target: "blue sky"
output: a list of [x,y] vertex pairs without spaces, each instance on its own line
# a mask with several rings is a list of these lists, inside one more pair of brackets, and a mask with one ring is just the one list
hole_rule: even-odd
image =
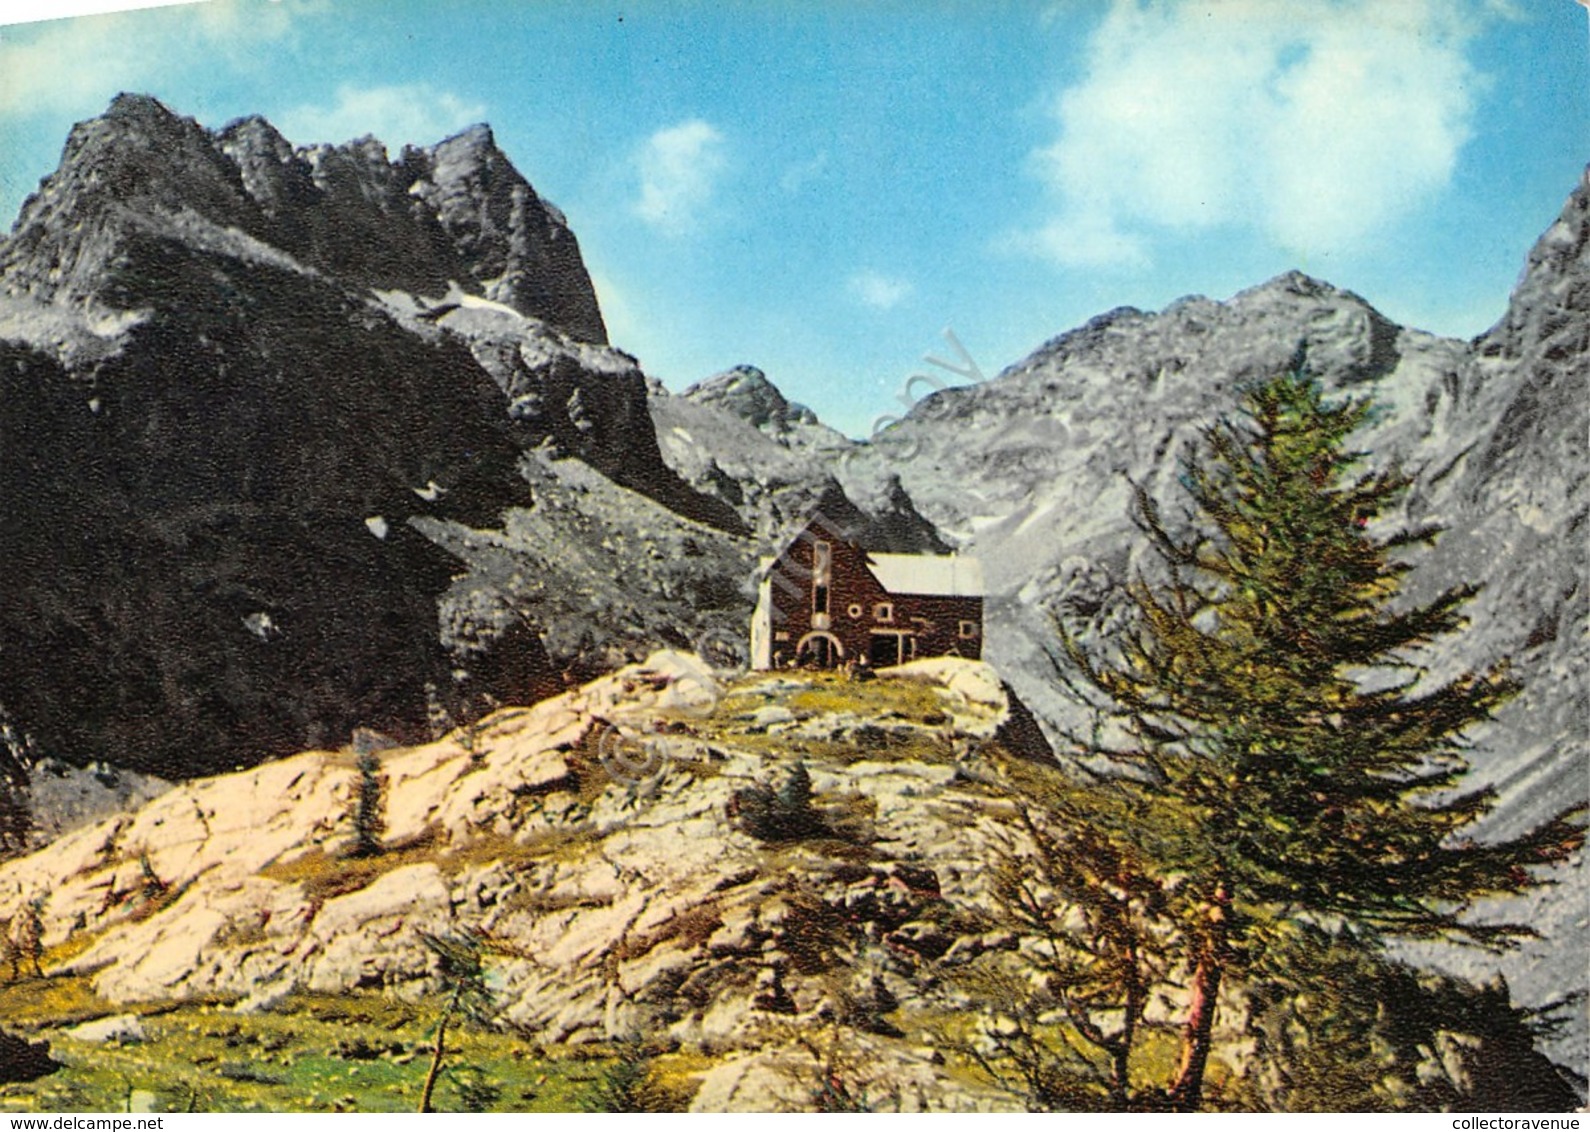
[[[841,3],[837,0],[591,2],[448,0],[211,0],[205,2],[0,27],[0,212],[7,222],[56,160],[71,122],[98,114],[118,90],[144,90],[212,128],[246,113],[264,113],[297,144],[376,134],[395,152],[405,141],[427,144],[481,119],[536,188],[568,214],[595,277],[613,340],[674,389],[740,362],[760,365],[787,392],[852,434],[867,434],[929,354],[954,358],[941,333],[949,327],[990,377],[1051,337],[1119,304],[1156,309],[1187,293],[1221,298],[1294,267],[1360,293],[1397,321],[1464,337],[1498,319],[1532,241],[1552,221],[1590,158],[1590,12],[1572,0],[1102,0]],[[94,0],[0,1],[0,20],[36,20]]]

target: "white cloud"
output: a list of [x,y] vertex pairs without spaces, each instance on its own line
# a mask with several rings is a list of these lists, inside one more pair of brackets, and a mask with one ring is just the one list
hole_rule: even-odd
[[259,64],[259,45],[289,37],[295,16],[320,9],[321,0],[295,0],[291,3],[247,3],[242,0],[212,0],[199,4],[180,4],[147,11],[118,13],[60,20],[7,32],[0,39],[0,115],[97,114],[117,91],[165,88],[173,76],[223,63],[242,70]]
[[3,0],[0,4],[0,25],[59,19],[123,11],[161,7],[193,2],[193,0]]
[[[99,99],[102,91],[141,85],[136,79],[141,70],[137,56],[119,49],[118,18],[74,21],[47,26],[37,36],[18,41],[10,32],[0,44],[0,68],[5,78],[0,83],[0,114],[13,115],[80,110],[86,102]],[[99,67],[76,66],[76,60],[101,59]]]
[[484,104],[468,102],[451,93],[437,90],[425,83],[371,87],[344,85],[338,89],[335,103],[329,106],[300,106],[272,117],[275,125],[296,144],[319,142],[340,143],[372,133],[394,151],[405,143],[429,145],[487,116]]
[[913,289],[910,283],[900,279],[888,277],[873,271],[863,271],[851,277],[849,284],[850,291],[862,304],[881,310],[890,310],[909,297]]
[[[1528,11],[1516,0],[1485,0],[1487,10],[1509,21],[1515,22],[1522,21],[1528,18]],[[1590,7],[1586,0],[1577,0],[1581,4]]]
[[1030,249],[1070,266],[1147,265],[1155,233],[1248,225],[1293,252],[1350,253],[1365,248],[1377,233],[1445,188],[1470,133],[1476,92],[1482,81],[1464,55],[1478,14],[1438,0],[1337,0],[1204,0],[1169,4],[1116,0],[1088,46],[1086,75],[1054,100],[1059,139],[1034,155],[1036,168],[1058,198],[1057,213],[1024,241]]
[[726,168],[723,134],[705,121],[694,119],[654,132],[636,155],[640,184],[640,197],[635,206],[636,213],[649,224],[670,234],[680,234],[693,226],[711,199],[720,176]]

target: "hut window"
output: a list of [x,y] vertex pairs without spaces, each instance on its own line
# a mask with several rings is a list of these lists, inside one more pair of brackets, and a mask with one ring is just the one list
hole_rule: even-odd
[[831,572],[831,545],[823,540],[813,543],[813,610],[815,614],[825,615],[829,614],[829,587]]
[[894,621],[894,608],[892,603],[885,602],[874,605],[874,616],[877,621],[886,623]]

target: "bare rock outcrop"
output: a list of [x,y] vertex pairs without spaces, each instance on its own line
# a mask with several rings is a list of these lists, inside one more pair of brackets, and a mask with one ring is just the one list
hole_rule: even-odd
[[[811,781],[826,834],[786,845],[759,841],[732,817],[735,792],[786,773],[794,758],[768,752],[760,706],[790,695],[790,677],[747,678],[726,689],[712,670],[688,654],[666,653],[531,708],[511,708],[436,743],[380,752],[387,851],[371,859],[346,856],[358,770],[350,754],[314,750],[239,773],[178,786],[134,812],[78,831],[33,855],[0,865],[0,919],[43,895],[44,943],[53,948],[77,938],[51,977],[83,976],[111,1004],[225,998],[245,1013],[270,1009],[292,991],[338,993],[377,989],[411,999],[430,993],[437,973],[421,933],[468,935],[488,950],[501,1019],[546,1044],[602,1043],[648,1034],[725,1062],[703,1085],[701,1104],[755,1109],[773,1103],[766,1080],[775,1062],[793,1074],[794,1107],[820,1107],[823,1076],[806,1073],[813,1054],[794,1038],[825,1031],[868,1067],[845,1086],[895,1108],[1009,1107],[1010,1098],[948,1079],[917,1040],[882,1019],[897,1009],[946,1004],[930,965],[964,935],[982,936],[978,908],[987,791],[957,769],[965,744],[991,738],[1007,715],[998,679],[976,662],[924,661],[897,676],[900,696],[931,699],[944,722],[894,721],[892,740],[854,736],[877,749],[875,760],[812,764]],[[841,711],[801,708],[791,722],[825,734],[852,728]]]

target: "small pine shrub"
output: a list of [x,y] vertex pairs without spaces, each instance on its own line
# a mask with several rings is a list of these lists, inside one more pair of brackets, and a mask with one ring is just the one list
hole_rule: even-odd
[[383,812],[386,780],[380,773],[380,758],[373,750],[359,753],[357,764],[359,777],[353,803],[352,822],[354,829],[354,841],[348,855],[356,857],[371,857],[379,855],[383,850],[382,840],[386,829]]
[[0,859],[26,851],[32,842],[34,827],[31,805],[31,770],[38,760],[38,754],[31,736],[14,726],[7,715],[4,705],[0,705]]
[[760,840],[772,842],[801,840],[825,835],[830,831],[822,815],[814,806],[811,778],[803,762],[797,762],[783,785],[777,790],[762,785],[735,791],[730,800],[730,814],[744,831]]

